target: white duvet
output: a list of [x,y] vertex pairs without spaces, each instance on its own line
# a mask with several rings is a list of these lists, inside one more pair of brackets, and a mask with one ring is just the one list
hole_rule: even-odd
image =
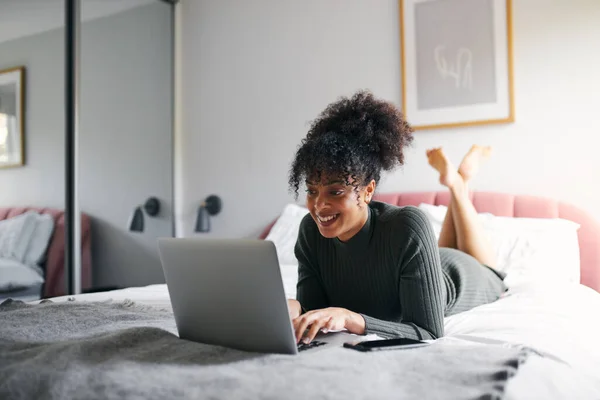
[[506,296],[494,302],[445,319],[445,340],[466,340],[509,345],[525,345],[541,353],[544,357],[532,357],[523,366],[515,378],[509,382],[509,398],[524,399],[600,399],[600,343],[597,336],[600,331],[600,294],[587,287],[577,284],[552,284],[546,282],[523,284],[510,290]]
[[[495,302],[445,319],[445,336],[442,340],[451,341],[472,341],[510,346],[515,345],[525,345],[534,349],[545,357],[531,356],[509,383],[507,396],[511,399],[600,399],[600,294],[582,285],[575,284],[541,283],[528,282],[511,288],[506,296]],[[72,296],[85,301],[121,300],[128,299],[149,305],[170,306],[166,285],[152,285],[146,287],[125,289],[109,292]],[[287,296],[295,297],[296,266],[283,265],[282,276]],[[61,297],[53,300],[64,301],[68,297]]]

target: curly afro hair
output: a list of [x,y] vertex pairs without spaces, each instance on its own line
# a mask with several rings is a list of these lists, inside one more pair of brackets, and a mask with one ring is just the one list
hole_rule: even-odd
[[377,99],[368,91],[359,91],[350,98],[344,97],[331,104],[313,121],[308,133],[301,143],[297,151],[289,173],[289,186],[297,198],[300,185],[306,180],[320,182],[323,176],[339,178],[347,184],[355,187],[355,191],[372,180],[379,181],[382,169],[387,171],[404,164],[404,148],[412,143],[413,137],[413,130],[405,120],[402,114],[392,103]]

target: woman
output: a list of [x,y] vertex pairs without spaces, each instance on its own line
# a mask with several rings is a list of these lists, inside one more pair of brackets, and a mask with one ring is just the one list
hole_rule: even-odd
[[444,335],[444,317],[496,300],[506,289],[503,274],[494,270],[494,252],[486,241],[475,210],[468,196],[468,183],[475,173],[481,160],[489,155],[489,148],[474,146],[465,157],[457,171],[439,148],[427,151],[428,162],[440,173],[440,182],[450,190],[451,199],[438,244],[431,226],[423,212],[415,207],[397,207],[371,200],[382,172],[404,164],[404,149],[412,142],[412,130],[399,111],[390,103],[376,99],[368,92],[358,92],[351,98],[343,98],[327,107],[314,122],[297,152],[290,171],[289,184],[297,196],[300,185],[306,185],[306,204],[310,212],[302,221],[294,253],[299,261],[297,292],[297,300],[287,300],[298,342],[310,342],[320,330],[345,330],[360,335],[374,333],[384,337],[402,337],[416,339],[435,339]]

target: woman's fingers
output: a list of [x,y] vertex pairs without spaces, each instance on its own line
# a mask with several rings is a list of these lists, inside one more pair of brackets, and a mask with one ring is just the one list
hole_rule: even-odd
[[305,314],[294,320],[294,324],[296,340],[297,344],[301,340],[304,335],[304,333],[308,327],[314,319],[315,312],[310,312]]
[[[295,330],[296,342],[299,343],[304,338],[310,342],[315,337],[319,330],[325,326],[329,322],[330,318],[328,314],[323,312],[323,310],[315,310],[310,312],[309,312],[294,320],[293,324]],[[306,333],[307,329],[310,329],[308,333]]]
[[293,325],[297,344],[303,339],[308,343],[314,339],[320,330],[326,333],[329,331],[336,329],[336,314],[330,309],[324,309],[320,310],[316,310],[310,311],[293,320]]
[[321,329],[323,327],[328,323],[329,319],[328,317],[323,318],[323,317],[320,318],[313,321],[308,332],[303,340],[303,342],[307,344],[311,342],[315,337]]

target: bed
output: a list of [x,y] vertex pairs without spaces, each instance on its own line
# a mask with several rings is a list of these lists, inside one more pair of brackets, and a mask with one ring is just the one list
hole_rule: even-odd
[[[35,396],[51,398],[292,398],[415,398],[600,399],[600,345],[596,339],[600,324],[600,228],[585,212],[570,205],[545,198],[475,191],[471,198],[478,211],[506,217],[563,218],[579,224],[580,283],[554,280],[540,282],[529,280],[515,285],[498,301],[445,319],[445,336],[437,341],[434,353],[388,353],[377,358],[363,358],[349,350],[326,351],[292,360],[275,357],[256,357],[218,348],[174,339],[177,333],[170,311],[169,297],[165,284],[74,296],[55,297],[45,304],[21,306],[15,305],[13,312],[22,317],[17,328],[0,330],[0,351],[8,349],[11,362],[0,365],[0,394],[2,398]],[[447,205],[449,197],[442,192],[380,194],[378,200],[399,205]],[[43,328],[34,323],[37,307],[54,307],[57,311],[55,323],[48,322]],[[286,295],[293,297],[296,264],[281,264]],[[492,354],[527,349],[527,358],[515,364],[513,358],[494,364],[490,362]],[[34,367],[45,360],[55,360],[45,367]],[[45,328],[44,340],[34,332]],[[268,238],[272,223],[260,237]],[[126,363],[116,355],[129,353]],[[192,361],[184,354],[199,353]],[[92,321],[83,318],[90,313],[94,314]],[[146,356],[154,353],[151,363]],[[149,341],[144,348],[139,341]],[[447,367],[437,366],[436,359]]]

